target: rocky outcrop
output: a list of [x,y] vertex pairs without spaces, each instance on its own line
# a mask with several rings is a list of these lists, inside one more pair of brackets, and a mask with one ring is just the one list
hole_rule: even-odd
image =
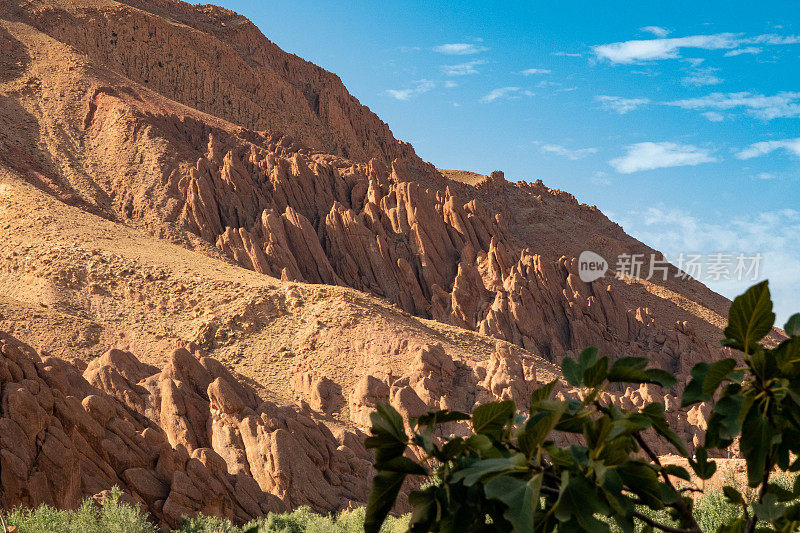
[[27,22],[87,55],[95,64],[104,66],[187,106],[219,117],[252,130],[268,130],[288,135],[315,150],[365,162],[374,157],[389,162],[396,158],[416,158],[412,147],[395,139],[386,124],[347,91],[338,76],[279,48],[265,37],[251,21],[229,10],[211,5],[194,6],[188,3],[166,0],[104,2],[76,0],[61,3],[44,0],[29,4],[21,14]]
[[2,416],[0,420],[0,459],[3,508],[47,504],[62,508],[75,508],[86,495],[101,498],[114,484],[167,525],[175,528],[183,518],[197,513],[225,517],[240,523],[267,513],[308,505],[323,513],[367,502],[371,457],[362,446],[363,434],[339,428],[334,436],[335,423],[310,410],[303,412],[262,401],[216,360],[181,349],[174,351],[162,371],[141,363],[130,353],[113,349],[91,363],[82,374],[74,366],[54,357],[40,357],[32,348],[0,332],[0,386],[2,390]]

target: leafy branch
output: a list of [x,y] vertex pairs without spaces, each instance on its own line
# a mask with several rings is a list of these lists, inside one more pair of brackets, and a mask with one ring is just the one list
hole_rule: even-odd
[[[647,383],[666,388],[677,384],[671,373],[648,367],[647,358],[623,357],[612,362],[595,348],[585,349],[576,360],[566,357],[561,365],[565,383],[581,390],[580,398],[552,399],[560,380],[550,382],[532,393],[529,412],[519,413],[513,401],[492,402],[476,407],[472,414],[443,410],[409,420],[410,436],[400,414],[390,406],[381,404],[371,416],[372,432],[365,445],[375,451],[376,469],[365,522],[365,533],[377,532],[393,507],[407,476],[426,476],[433,481],[408,495],[412,510],[409,526],[411,532],[511,531],[518,532],[576,531],[609,532],[613,521],[624,533],[632,533],[637,527],[674,533],[696,533],[702,531],[693,515],[693,487],[676,488],[673,479],[692,480],[690,473],[678,465],[663,465],[645,437],[646,430],[670,444],[701,480],[712,478],[718,465],[709,458],[709,450],[726,450],[738,436],[750,486],[759,488],[755,502],[749,502],[733,487],[724,487],[725,498],[742,509],[739,516],[721,528],[720,532],[793,531],[800,525],[800,503],[790,503],[800,497],[800,482],[790,491],[769,482],[773,470],[800,472],[800,314],[793,316],[785,326],[788,338],[772,349],[761,343],[772,330],[775,317],[766,281],[733,300],[722,345],[742,353],[738,361],[732,358],[696,364],[681,397],[683,408],[701,402],[713,403],[704,444],[691,453],[666,421],[663,404],[655,402],[629,411],[603,402],[603,391],[612,383]],[[667,511],[677,525],[660,523],[641,512],[641,506]],[[439,437],[451,423],[471,423],[471,435]]]

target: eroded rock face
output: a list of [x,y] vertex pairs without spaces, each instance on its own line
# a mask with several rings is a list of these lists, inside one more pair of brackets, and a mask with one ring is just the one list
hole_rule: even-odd
[[2,383],[2,417],[0,421],[0,461],[4,508],[48,504],[61,508],[75,508],[85,496],[97,495],[98,500],[115,484],[165,524],[176,527],[182,518],[200,512],[241,522],[264,514],[309,505],[322,513],[365,504],[368,493],[371,458],[362,445],[363,434],[338,427],[336,438],[330,429],[338,426],[310,409],[304,412],[262,401],[217,361],[180,349],[175,351],[162,371],[141,363],[132,354],[113,349],[91,363],[82,374],[70,364],[53,357],[41,358],[32,348],[0,332],[0,379]]
[[[22,24],[4,41],[20,67],[8,74],[29,88],[25,98],[11,98],[27,118],[21,119],[6,105],[1,119],[9,124],[39,122],[35,132],[16,125],[12,136],[0,137],[0,160],[38,187],[71,204],[199,249],[212,248],[246,268],[285,280],[348,286],[380,297],[415,315],[474,330],[515,344],[555,362],[592,344],[611,356],[645,355],[658,365],[683,377],[696,361],[719,358],[721,350],[707,343],[716,326],[654,291],[638,290],[609,277],[587,284],[577,276],[576,253],[590,246],[611,261],[618,253],[651,252],[590,206],[582,206],[572,196],[537,183],[509,183],[500,171],[470,183],[449,179],[393,138],[386,125],[349,95],[335,76],[277,49],[247,20],[225,9],[172,2],[35,1],[13,9]],[[719,313],[718,301],[694,281],[674,281],[664,286],[707,310]],[[68,147],[39,154],[37,131],[63,131],[77,140],[83,157],[71,157]],[[29,64],[45,71],[60,70],[52,83],[37,84]],[[24,50],[42,48],[60,58],[57,65],[43,65],[49,59]]]

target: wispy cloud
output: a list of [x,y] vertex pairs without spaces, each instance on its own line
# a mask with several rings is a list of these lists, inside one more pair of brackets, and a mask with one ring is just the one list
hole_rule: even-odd
[[545,144],[540,147],[541,151],[547,153],[551,153],[573,160],[578,160],[598,152],[598,149],[594,147],[578,149],[569,149],[563,146],[555,144]]
[[752,144],[736,154],[736,158],[745,160],[769,154],[777,150],[784,150],[796,156],[800,157],[800,138],[786,139],[759,142]]
[[603,108],[605,109],[614,111],[620,114],[624,114],[634,110],[641,106],[649,104],[650,100],[646,98],[626,98],[617,96],[599,95],[594,98],[595,100],[601,103]]
[[657,37],[662,38],[666,37],[671,32],[663,27],[655,26],[646,26],[640,28],[640,31],[650,33]]
[[682,78],[681,81],[682,85],[698,87],[719,84],[723,82],[724,80],[716,75],[716,72],[720,69],[712,68],[707,68],[703,69],[698,69],[689,75]]
[[520,73],[526,76],[542,74],[547,74],[551,73],[551,70],[547,69],[537,68],[530,68],[522,71]]
[[626,146],[626,155],[610,160],[609,164],[620,173],[627,174],[640,171],[682,166],[693,166],[698,164],[718,161],[708,150],[691,145],[668,142],[644,142]]
[[739,108],[751,115],[766,120],[800,116],[800,92],[783,92],[770,96],[746,92],[737,93],[713,93],[702,97],[665,102],[666,104],[694,110],[731,110]]
[[434,51],[440,53],[450,55],[470,55],[488,51],[487,47],[470,43],[449,43],[437,46],[433,48]]
[[519,87],[510,86],[506,87],[497,88],[489,92],[488,94],[481,98],[481,102],[486,103],[492,102],[501,99],[509,98],[514,96],[520,91]]
[[592,184],[600,186],[607,186],[611,185],[611,180],[607,177],[607,173],[603,171],[594,171],[589,179]]
[[[775,298],[778,325],[782,326],[800,300],[800,286],[797,282],[797,273],[800,269],[800,249],[794,245],[800,232],[800,211],[789,209],[763,212],[753,215],[727,215],[723,221],[716,223],[683,210],[664,206],[657,206],[625,214],[617,220],[631,235],[664,253],[675,264],[679,254],[699,253],[706,256],[723,252],[729,254],[732,262],[730,273],[733,279],[739,253],[752,257],[759,253],[763,256],[759,266],[758,280],[769,279]],[[729,298],[737,296],[756,281],[749,280],[704,279],[707,272],[704,268],[700,281]]]
[[478,74],[479,72],[476,67],[487,62],[484,60],[474,60],[469,62],[453,65],[445,65],[441,66],[441,69],[444,74],[450,76],[454,76]]
[[710,111],[708,112],[701,113],[702,117],[703,116],[708,120],[712,122],[720,122],[724,121],[725,117],[720,113],[714,111]]
[[763,50],[762,48],[753,46],[748,46],[750,47],[741,48],[729,51],[724,54],[725,57],[732,57],[740,55],[749,54],[753,55],[761,53]]
[[592,51],[598,59],[621,64],[629,64],[638,62],[679,58],[682,49],[725,50],[736,50],[743,46],[759,44],[764,45],[784,45],[800,43],[800,36],[784,36],[773,34],[768,34],[751,37],[745,37],[740,33],[720,33],[708,35],[698,35],[674,38],[663,38],[640,40],[632,40],[593,46]]
[[404,89],[392,89],[385,91],[392,97],[401,101],[406,101],[416,96],[427,92],[431,90],[435,87],[435,83],[430,80],[423,79],[417,81],[413,87]]
[[582,57],[583,54],[579,53],[571,53],[569,52],[560,51],[556,52],[552,52],[551,55],[557,56],[568,57],[576,58],[578,57]]

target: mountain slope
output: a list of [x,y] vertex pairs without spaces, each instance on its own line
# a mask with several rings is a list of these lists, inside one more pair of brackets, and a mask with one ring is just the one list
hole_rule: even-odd
[[[70,499],[53,499],[62,486],[55,469],[38,471],[33,461],[50,435],[78,450],[86,433],[77,425],[69,444],[51,427],[92,412],[90,395],[115,398],[117,417],[128,421],[125,435],[159,434],[150,444],[191,453],[224,484],[243,474],[257,505],[244,512],[234,489],[212,511],[240,520],[263,511],[308,503],[322,512],[366,501],[366,468],[357,481],[350,477],[368,457],[358,440],[376,403],[389,401],[409,417],[436,408],[465,409],[495,398],[513,398],[524,405],[532,388],[558,374],[555,362],[592,344],[610,356],[643,355],[684,379],[694,362],[721,357],[717,342],[729,302],[694,280],[676,277],[650,282],[606,277],[588,284],[579,280],[576,256],[592,249],[611,261],[620,254],[656,254],[598,211],[540,183],[511,183],[498,171],[489,176],[438,170],[393,137],[387,126],[346,91],[336,76],[276,48],[247,20],[225,9],[166,0],[151,2],[8,0],[0,4],[0,179],[0,328],[42,353],[74,363],[65,369],[81,384],[67,415],[37,396],[46,423],[18,442],[2,441],[3,450],[14,455],[15,488],[39,479],[28,493],[4,486],[4,503],[73,505],[75,495],[93,494],[116,483],[143,501],[158,518],[170,524],[183,512],[209,511],[177,479],[158,470],[159,452],[116,464],[106,448],[69,478]],[[176,377],[182,364],[197,368],[183,351],[176,364],[174,350],[185,348],[198,360],[211,355],[247,381],[246,405],[256,419],[213,406],[212,378],[202,372]],[[8,399],[27,380],[50,382],[33,354],[35,374],[3,373],[3,423],[20,425],[26,413]],[[689,443],[701,438],[705,420],[699,407],[686,414],[668,392],[664,398],[671,419]],[[608,400],[629,407],[659,393],[647,388],[610,391]],[[282,429],[302,440],[304,426],[322,433],[310,439],[330,452],[321,460],[310,447],[284,443]],[[125,374],[111,349],[127,350],[124,364],[147,369]],[[153,495],[127,471],[133,468],[160,489]],[[193,391],[188,403],[172,393],[184,385]],[[173,489],[182,505],[164,510]],[[305,472],[314,467],[324,473],[325,483]],[[90,447],[96,451],[104,440],[97,434]],[[269,441],[270,458],[259,455]]]

